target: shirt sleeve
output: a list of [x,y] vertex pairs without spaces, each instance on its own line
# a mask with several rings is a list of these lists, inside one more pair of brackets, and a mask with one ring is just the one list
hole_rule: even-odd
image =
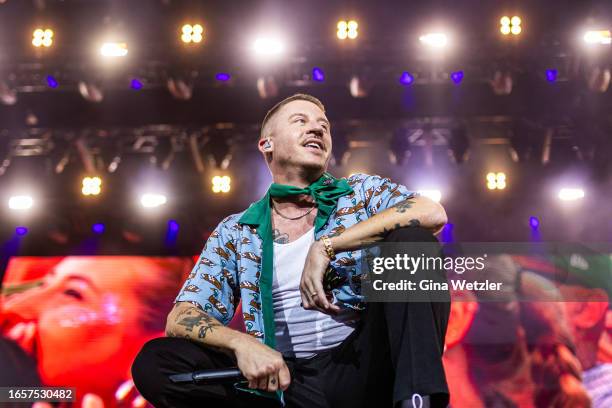
[[205,244],[202,252],[174,302],[187,301],[199,305],[202,309],[225,325],[229,324],[234,314],[237,301],[239,297],[239,289],[237,285],[236,240],[223,221],[214,230]]
[[364,196],[364,204],[369,217],[374,215],[404,200],[418,196],[416,192],[408,190],[405,186],[394,182],[389,179],[376,175],[366,176],[362,184],[362,189]]

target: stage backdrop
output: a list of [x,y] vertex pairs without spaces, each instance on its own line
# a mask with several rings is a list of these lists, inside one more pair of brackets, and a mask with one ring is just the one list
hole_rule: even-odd
[[[1,386],[33,385],[68,386],[77,388],[77,401],[73,406],[117,407],[122,406],[145,406],[146,402],[139,396],[130,380],[130,365],[139,350],[147,340],[163,335],[166,317],[181,286],[197,258],[122,256],[70,256],[66,257],[16,257],[11,259],[5,272],[0,300],[0,340]],[[573,316],[567,305],[560,302],[491,302],[479,295],[464,291],[454,292],[444,360],[454,407],[517,406],[586,406],[603,393],[612,393],[612,384],[601,385],[587,384],[583,378],[608,367],[612,359],[609,332],[612,319],[605,299],[598,299],[599,308],[589,306],[588,301],[576,308],[596,322],[600,313],[608,317],[600,331],[599,348],[577,340]],[[507,262],[526,271],[527,281],[545,279],[547,265],[532,259],[508,257]],[[241,330],[242,322],[235,318],[231,326]],[[582,362],[577,354],[596,356]],[[44,404],[36,404],[36,408],[51,407]]]

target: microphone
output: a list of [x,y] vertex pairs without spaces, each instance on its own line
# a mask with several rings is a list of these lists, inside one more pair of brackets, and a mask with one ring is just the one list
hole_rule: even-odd
[[245,378],[237,367],[228,367],[230,368],[218,369],[209,369],[199,370],[192,372],[170,375],[169,378],[173,383],[188,383],[211,384],[211,385],[237,381],[246,380]]

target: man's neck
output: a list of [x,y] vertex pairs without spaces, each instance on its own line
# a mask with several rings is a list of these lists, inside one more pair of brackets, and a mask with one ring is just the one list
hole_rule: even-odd
[[324,173],[321,171],[313,172],[309,172],[304,169],[298,170],[273,173],[273,182],[279,184],[289,185],[294,186],[300,188],[304,188],[311,184],[319,178]]

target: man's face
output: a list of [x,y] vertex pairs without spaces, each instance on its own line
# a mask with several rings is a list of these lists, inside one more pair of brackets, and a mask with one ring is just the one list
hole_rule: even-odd
[[281,166],[289,164],[324,171],[327,167],[331,155],[332,143],[329,122],[325,114],[318,106],[311,102],[303,100],[297,100],[288,103],[280,109],[272,120],[271,126],[274,161]]

